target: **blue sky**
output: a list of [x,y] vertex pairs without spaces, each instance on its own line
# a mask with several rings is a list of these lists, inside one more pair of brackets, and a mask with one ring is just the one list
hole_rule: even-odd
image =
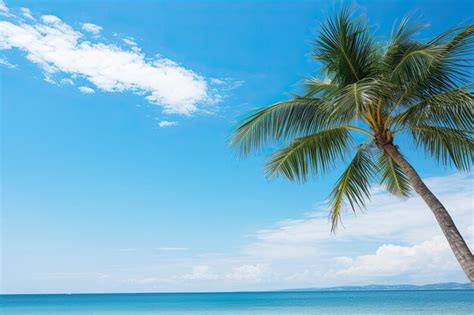
[[[110,292],[256,290],[298,287],[377,283],[425,283],[441,281],[467,281],[457,265],[427,208],[417,197],[403,203],[377,190],[369,209],[355,218],[350,212],[344,219],[345,227],[335,236],[330,234],[324,202],[341,168],[303,186],[281,180],[269,181],[263,175],[263,163],[270,150],[241,161],[227,143],[238,118],[250,110],[278,101],[298,90],[304,76],[320,76],[317,65],[310,58],[311,42],[325,16],[339,6],[339,1],[119,1],[9,1],[0,3],[0,97],[2,116],[1,292]],[[421,35],[427,38],[470,19],[474,6],[468,1],[359,1],[358,12],[368,17],[370,26],[383,42],[395,21],[410,12],[431,26]],[[422,176],[446,204],[468,241],[472,243],[473,221],[472,178],[437,165],[402,141],[401,146]]]

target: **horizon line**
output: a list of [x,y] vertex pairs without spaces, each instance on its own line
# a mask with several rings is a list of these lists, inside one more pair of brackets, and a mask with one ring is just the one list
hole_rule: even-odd
[[[470,285],[470,282],[440,282],[442,283],[412,284],[379,284],[357,285],[346,285],[327,287],[288,288],[286,289],[262,290],[212,291],[176,291],[154,292],[92,292],[88,293],[84,292],[72,293],[0,293],[0,296],[52,295],[110,295],[153,294],[215,294],[258,293],[283,293],[306,292],[355,292],[398,291],[467,291],[474,290],[473,285],[469,288],[444,288],[438,289],[434,288],[430,289],[417,289],[413,288],[401,289],[391,288],[385,289],[363,289],[363,288],[376,287],[387,287],[406,286],[422,288],[426,286],[443,285]],[[351,290],[351,288],[361,288],[358,290]],[[337,289],[341,287],[341,291]]]

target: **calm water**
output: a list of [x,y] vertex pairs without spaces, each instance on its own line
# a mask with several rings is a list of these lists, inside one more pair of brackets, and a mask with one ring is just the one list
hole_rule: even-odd
[[389,291],[349,292],[279,292],[257,293],[200,293],[178,294],[98,294],[76,295],[8,295],[0,296],[0,314],[5,315],[33,314],[38,315],[48,314],[52,315],[59,314],[75,315],[84,314],[96,314],[100,315],[111,314],[170,314],[174,315],[183,314],[210,314],[214,315],[245,314],[405,314],[474,314],[474,291]]

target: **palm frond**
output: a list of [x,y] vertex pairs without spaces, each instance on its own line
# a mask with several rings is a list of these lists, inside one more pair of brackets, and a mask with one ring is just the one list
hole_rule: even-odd
[[313,53],[313,57],[317,60],[323,63],[324,70],[332,75],[332,79],[341,86],[353,83],[363,79],[369,76],[374,67],[374,55],[375,47],[368,34],[367,26],[360,21],[354,19],[350,8],[345,7],[334,17],[327,20],[326,24],[322,25],[319,37],[315,42],[315,47]]
[[470,79],[470,72],[465,70],[471,67],[472,63],[472,56],[474,49],[474,23],[461,29],[457,28],[451,29],[434,39],[431,43],[441,46],[443,50],[441,58],[432,68],[430,74],[427,78],[424,88],[430,91],[447,91],[469,83]]
[[401,47],[412,44],[414,41],[413,37],[421,30],[427,27],[428,25],[410,21],[410,16],[405,16],[398,25],[398,28],[394,22],[388,45],[388,49],[389,51],[394,48]]
[[283,175],[290,180],[306,181],[309,175],[315,176],[322,172],[326,171],[338,161],[342,159],[352,144],[353,140],[348,129],[343,127],[338,127],[325,130],[306,137],[298,138],[291,142],[289,146],[278,151],[274,154],[266,166],[266,172],[269,177],[275,177],[279,175]]
[[341,217],[341,210],[344,204],[344,200],[348,202],[352,210],[355,211],[357,207],[362,208],[365,206],[365,201],[371,197],[370,184],[376,173],[376,165],[372,158],[371,153],[366,145],[360,145],[358,150],[352,161],[339,179],[330,195],[329,200],[331,208],[331,215],[332,229],[333,233],[336,229]]
[[257,150],[262,146],[272,141],[285,140],[293,137],[304,136],[308,135],[323,129],[330,124],[330,120],[327,118],[329,114],[325,113],[325,107],[319,99],[309,98],[297,98],[286,101],[280,102],[265,108],[257,110],[244,119],[240,126],[235,130],[234,135],[231,141],[231,145],[236,146],[243,155],[247,155],[253,150]]
[[[424,71],[420,71],[418,76],[405,76],[407,79],[405,86],[412,86],[405,94],[403,101],[406,102],[413,98],[416,100],[442,92],[446,92],[458,88],[463,85],[469,84],[471,72],[466,70],[472,66],[472,57],[474,50],[474,23],[462,29],[452,29],[440,35],[425,45],[433,52],[429,68],[427,66]],[[411,71],[412,74],[416,75],[416,71]]]
[[[474,89],[468,86],[472,77],[471,67],[474,54],[474,23],[463,28],[452,29],[428,41],[421,41],[415,34],[425,26],[404,18],[393,30],[387,45],[383,50],[371,37],[367,25],[354,17],[351,9],[345,7],[335,16],[327,20],[314,43],[313,57],[322,64],[321,71],[329,80],[309,79],[305,81],[305,94],[254,112],[245,118],[235,131],[231,143],[245,155],[271,142],[287,146],[277,151],[266,165],[266,172],[269,177],[283,176],[290,180],[305,181],[311,176],[316,176],[327,171],[345,158],[353,144],[352,131],[362,132],[370,137],[369,141],[377,141],[375,146],[361,144],[349,165],[338,180],[329,197],[331,209],[332,231],[336,229],[342,210],[346,204],[354,211],[358,208],[363,208],[366,200],[370,198],[370,186],[376,175],[380,175],[380,182],[390,193],[400,197],[408,197],[412,188],[405,173],[389,156],[385,155],[381,147],[398,139],[398,132],[411,133],[417,146],[445,165],[453,165],[461,171],[468,171],[474,162],[474,144],[472,127],[474,108]],[[372,154],[379,149],[379,157]]]
[[379,159],[378,164],[378,168],[380,175],[380,181],[382,185],[386,188],[388,192],[396,196],[404,198],[409,197],[411,192],[411,186],[408,179],[406,175],[401,168],[391,157],[384,153],[381,153]]
[[446,127],[417,125],[410,129],[416,144],[434,157],[438,161],[445,165],[454,164],[455,167],[462,171],[468,171],[473,163],[474,157],[474,142],[472,138],[472,129],[465,132],[455,129]]
[[429,77],[432,66],[439,62],[444,51],[444,48],[431,44],[426,44],[414,43],[406,47],[399,47],[398,55],[394,53],[392,57],[392,70],[390,74],[390,81],[397,85],[408,86],[415,84],[419,84],[426,81],[425,80]]
[[425,25],[411,22],[409,16],[403,18],[397,28],[394,23],[392,30],[386,49],[385,54],[383,57],[383,64],[385,68],[386,72],[391,73],[393,70],[402,59],[406,52],[412,47],[417,45],[414,35],[418,33],[421,29],[425,28]]
[[369,107],[374,105],[383,97],[389,93],[391,85],[380,78],[368,78],[354,83],[349,84],[335,93],[332,99],[325,101],[331,103],[333,107],[331,115],[335,121],[337,116],[337,118],[344,122],[348,122],[355,119],[363,113],[365,113]]
[[325,80],[321,80],[314,78],[306,79],[305,83],[306,91],[303,97],[323,97],[325,98],[330,97],[340,88],[337,84],[331,80],[327,79]]
[[416,126],[417,124],[442,126],[464,130],[468,130],[472,129],[474,108],[474,94],[467,90],[469,87],[451,90],[447,92],[438,93],[421,100],[417,104],[413,105],[404,111],[396,115],[393,120],[395,124]]

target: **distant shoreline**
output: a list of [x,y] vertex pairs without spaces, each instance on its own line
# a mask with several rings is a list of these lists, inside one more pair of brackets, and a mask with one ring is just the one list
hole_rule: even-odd
[[281,293],[304,292],[370,292],[393,291],[469,291],[474,290],[470,283],[453,283],[441,283],[421,285],[410,285],[406,284],[394,285],[376,285],[354,286],[340,286],[321,288],[303,288],[287,289],[273,290],[251,291],[210,291],[170,292],[119,292],[115,293],[111,292],[81,293],[12,293],[0,294],[0,296],[17,296],[22,295],[26,296],[31,295],[131,295],[166,294],[234,294],[257,293]]
[[401,284],[399,285],[375,285],[353,286],[340,286],[321,288],[308,288],[286,289],[280,291],[283,291],[325,291],[325,292],[332,291],[418,291],[423,290],[421,291],[455,290],[474,290],[470,283],[462,283],[450,282],[448,283],[440,283],[420,285]]

